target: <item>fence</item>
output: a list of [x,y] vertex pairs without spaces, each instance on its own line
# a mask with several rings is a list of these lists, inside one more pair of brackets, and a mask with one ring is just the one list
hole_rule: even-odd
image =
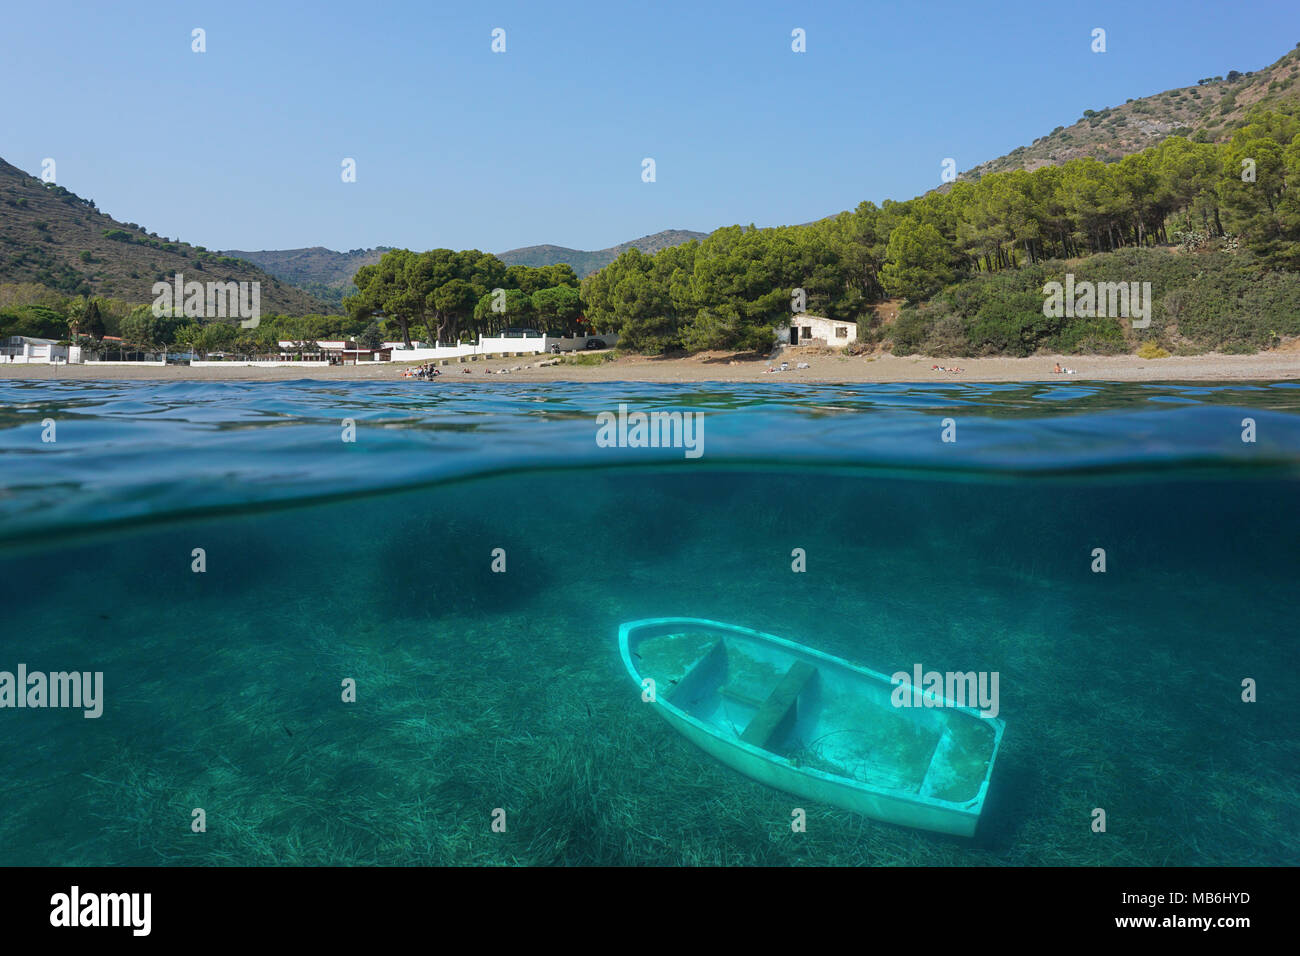
[[188,363],[190,367],[306,367],[310,368],[327,367],[334,363],[327,360],[290,360],[243,358],[229,358],[216,360],[205,360],[191,359]]
[[477,344],[411,349],[393,347],[390,360],[396,362],[413,362],[466,357],[473,358],[548,353],[554,345],[565,351],[584,349],[589,340],[600,340],[607,346],[613,346],[618,340],[617,332],[606,335],[563,337],[546,336],[526,337],[506,336],[480,337]]
[[101,353],[87,351],[83,348],[81,358],[82,364],[112,364],[135,365],[139,364],[162,365],[166,363],[166,354],[161,352],[150,352],[142,350],[107,350]]

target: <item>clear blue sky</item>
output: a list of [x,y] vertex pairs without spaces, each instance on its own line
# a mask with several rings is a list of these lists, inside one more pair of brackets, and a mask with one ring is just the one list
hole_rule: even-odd
[[[742,2],[443,3],[439,2],[73,2],[7,4],[0,33],[0,157],[34,174],[45,157],[56,158],[59,182],[119,219],[214,249],[395,246],[505,249],[544,242],[592,250],[668,228],[709,229],[736,222],[769,225],[809,221],[871,200],[906,199],[936,185],[944,156],[965,169],[1022,145],[1091,109],[1272,62],[1300,41],[1300,4],[1270,0],[1241,5],[1183,0],[1144,3]],[[1092,28],[1106,28],[1108,53],[1090,52]],[[207,53],[190,52],[193,27],[206,29]],[[657,183],[641,182],[642,158],[657,160]],[[344,157],[357,160],[357,183],[339,180]],[[807,31],[807,53],[791,52],[791,29]],[[491,53],[491,30],[505,28],[507,52]]]

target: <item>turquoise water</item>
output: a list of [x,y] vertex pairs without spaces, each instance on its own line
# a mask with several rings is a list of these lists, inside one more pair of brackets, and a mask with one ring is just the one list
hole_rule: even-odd
[[[1244,865],[1300,863],[1300,686],[1295,587],[1300,556],[1300,388],[1290,385],[783,386],[22,383],[0,383],[0,671],[102,671],[103,716],[85,720],[80,710],[0,709],[0,864],[1029,864]],[[998,671],[1006,734],[978,835],[971,841],[887,825],[760,786],[702,754],[646,707],[617,655],[619,622],[672,614],[754,626],[882,670]],[[597,447],[597,413],[631,407],[703,412],[705,451]],[[790,831],[795,806],[808,810],[807,833]],[[1258,681],[1258,702],[1242,702],[1242,679]],[[206,833],[190,832],[193,809],[206,811]],[[807,572],[791,572],[793,549],[805,549]],[[343,679],[356,680],[356,702],[341,701]],[[1106,810],[1106,833],[1092,832],[1094,808]],[[1094,548],[1106,549],[1106,573],[1093,573]],[[1257,441],[1242,442],[1243,418],[1254,419]],[[943,419],[953,419],[957,441],[942,442]],[[496,548],[505,549],[506,572],[491,571]],[[355,422],[355,442],[342,441],[344,418]]]

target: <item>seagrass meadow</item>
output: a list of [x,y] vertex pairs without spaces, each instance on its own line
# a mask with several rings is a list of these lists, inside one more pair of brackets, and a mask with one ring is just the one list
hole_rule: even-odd
[[[1300,860],[1300,731],[1292,704],[1300,690],[1293,601],[1300,533],[1300,388],[1285,385],[693,386],[543,384],[414,390],[384,383],[0,383],[1,669],[103,672],[103,716],[88,720],[79,709],[0,708],[0,865],[1293,865]],[[977,835],[967,840],[886,824],[759,785],[708,757],[656,716],[622,666],[615,639],[620,622],[672,614],[753,626],[878,670],[997,671],[1006,731]],[[705,453],[596,447],[596,415],[620,404],[701,412]],[[793,808],[807,810],[807,832],[792,832]],[[57,442],[40,441],[44,420],[58,422]],[[356,442],[340,441],[342,419],[356,422]],[[955,421],[957,441],[941,441],[943,420]],[[807,571],[792,571],[793,549],[806,552]],[[1242,442],[1243,418],[1254,421],[1256,441]],[[192,832],[194,809],[203,808],[206,832]]]

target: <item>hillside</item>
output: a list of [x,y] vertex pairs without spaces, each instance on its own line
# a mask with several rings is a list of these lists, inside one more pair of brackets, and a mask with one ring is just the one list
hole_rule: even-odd
[[[621,258],[581,282],[583,313],[595,329],[619,332],[619,349],[655,353],[735,350],[767,354],[793,305],[785,290],[803,290],[798,307],[813,315],[859,323],[853,349],[887,348],[898,354],[944,356],[1138,353],[1147,358],[1212,351],[1242,352],[1289,347],[1300,334],[1300,53],[1297,49],[1258,74],[1203,78],[1196,89],[1173,91],[1085,116],[1086,140],[1058,150],[1042,141],[978,168],[968,179],[901,202],[860,202],[856,208],[803,226],[756,229],[721,227],[698,244],[663,249],[655,256]],[[1070,144],[1060,129],[1047,139]]]
[[338,252],[319,246],[301,249],[252,251],[228,250],[222,254],[246,260],[273,275],[321,299],[336,310],[341,309],[343,295],[353,291],[352,279],[358,269],[365,265],[377,263],[389,247],[379,247]]
[[123,223],[97,210],[93,201],[83,199],[63,187],[45,183],[0,159],[0,282],[35,282],[68,294],[107,296],[142,304],[153,302],[152,286],[156,281],[169,280],[178,272],[195,281],[259,281],[262,312],[301,315],[324,311],[324,304],[307,293],[264,272],[252,264],[210,252],[204,248],[150,234],[134,223]]
[[628,249],[634,248],[649,254],[693,240],[705,238],[708,234],[686,230],[665,230],[657,233],[597,251],[585,251],[551,245],[539,245],[520,248],[497,254],[508,265],[542,266],[563,263],[569,264],[580,278],[585,276],[607,265]]
[[[337,310],[341,309],[343,297],[353,291],[352,278],[361,266],[376,263],[390,246],[339,252],[318,246],[304,249],[259,251],[229,250],[221,254],[246,260],[273,275],[317,297]],[[704,237],[709,234],[684,230],[667,230],[602,250],[584,251],[549,244],[525,247],[497,254],[508,265],[525,265],[535,267],[565,263],[571,265],[578,276],[583,277],[606,265],[627,249],[634,248],[649,253]]]
[[1250,72],[1229,71],[1225,77],[1203,78],[1198,84],[1167,91],[1098,110],[1089,110],[1071,126],[1062,126],[1024,146],[967,170],[958,178],[975,180],[986,174],[1018,169],[1031,170],[1050,165],[1059,165],[1073,158],[1090,157],[1109,162],[1150,147],[1171,135],[1182,135],[1200,142],[1224,142],[1243,122],[1247,112],[1256,105],[1268,108],[1300,108],[1300,44],[1269,67]]

